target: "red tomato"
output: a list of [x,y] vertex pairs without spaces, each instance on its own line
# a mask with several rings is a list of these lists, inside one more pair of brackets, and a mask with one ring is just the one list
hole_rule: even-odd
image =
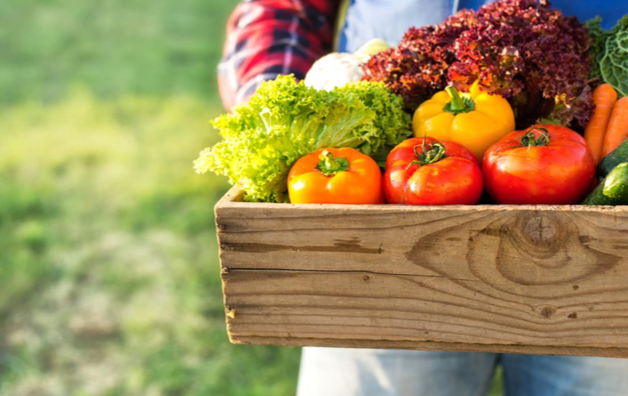
[[578,203],[590,189],[594,178],[596,165],[591,152],[584,138],[572,130],[559,126],[538,124],[525,131],[516,131],[507,135],[488,149],[483,159],[483,171],[487,191],[494,201],[501,204],[571,204]]
[[472,153],[461,145],[452,142],[438,141],[432,138],[417,137],[406,140],[394,148],[389,155],[386,162],[386,171],[384,175],[384,191],[387,202],[393,204],[430,205],[465,204],[475,204],[481,196],[483,189],[483,180],[478,160]]

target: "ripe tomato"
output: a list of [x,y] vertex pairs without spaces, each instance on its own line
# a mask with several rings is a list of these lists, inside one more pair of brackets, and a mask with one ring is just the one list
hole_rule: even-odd
[[378,165],[373,159],[353,148],[329,148],[319,150],[301,158],[294,164],[288,175],[288,185],[290,201],[295,204],[329,203],[344,204],[383,204],[382,176]]
[[507,135],[488,149],[483,159],[483,171],[487,191],[494,201],[501,204],[577,204],[589,190],[595,176],[595,162],[591,152],[584,138],[572,130],[559,126],[538,124],[525,131],[516,131]]
[[475,204],[481,196],[483,189],[483,180],[478,160],[470,151],[457,143],[441,141],[431,138],[418,137],[405,140],[392,150],[387,159],[384,177],[384,192],[387,202],[394,204],[430,205],[465,204]]

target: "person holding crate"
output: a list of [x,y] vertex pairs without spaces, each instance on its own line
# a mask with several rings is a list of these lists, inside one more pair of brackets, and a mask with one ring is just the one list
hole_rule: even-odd
[[[325,348],[303,348],[297,396],[471,396],[487,394],[497,364],[502,364],[507,396],[628,396],[628,359],[588,357],[449,352]],[[302,79],[312,64],[335,47],[340,52],[354,52],[371,39],[380,38],[391,44],[398,43],[408,27],[438,24],[462,8],[476,9],[492,1],[473,0],[251,0],[239,4],[229,21],[224,57],[219,66],[220,91],[226,109],[247,100],[263,82],[282,74],[292,74]],[[616,0],[554,0],[552,4],[566,15],[574,15],[583,21],[600,14],[605,28],[611,27],[620,17],[628,12],[628,2]]]

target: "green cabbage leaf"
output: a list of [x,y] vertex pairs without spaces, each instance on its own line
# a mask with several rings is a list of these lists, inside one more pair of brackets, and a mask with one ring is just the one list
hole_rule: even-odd
[[204,149],[194,164],[197,173],[211,171],[228,177],[231,184],[238,185],[245,191],[244,200],[258,202],[287,202],[287,175],[294,162],[303,156],[322,148],[352,147],[378,160],[384,159],[391,148],[410,136],[410,115],[404,111],[404,103],[400,97],[391,93],[384,84],[360,81],[329,91],[319,91],[297,82],[293,76],[280,76],[275,80],[264,82],[248,102],[235,108],[233,113],[220,116],[211,122],[224,139],[212,147]]
[[600,76],[604,82],[611,84],[618,92],[619,96],[628,96],[628,15],[626,15],[611,29],[606,31],[600,27],[601,22],[601,18],[598,17],[587,22],[590,34],[593,39],[593,44],[591,48],[594,58],[594,64],[592,70],[592,77]]

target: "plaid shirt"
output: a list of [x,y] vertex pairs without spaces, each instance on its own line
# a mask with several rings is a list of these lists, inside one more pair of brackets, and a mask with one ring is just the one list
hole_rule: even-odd
[[322,56],[331,51],[333,38],[333,28],[340,0],[244,0],[235,10],[228,21],[227,36],[223,57],[218,69],[220,92],[225,108],[230,109],[236,104],[247,100],[256,90],[263,81],[273,79],[278,75],[292,73],[298,78],[303,78],[313,63]]

